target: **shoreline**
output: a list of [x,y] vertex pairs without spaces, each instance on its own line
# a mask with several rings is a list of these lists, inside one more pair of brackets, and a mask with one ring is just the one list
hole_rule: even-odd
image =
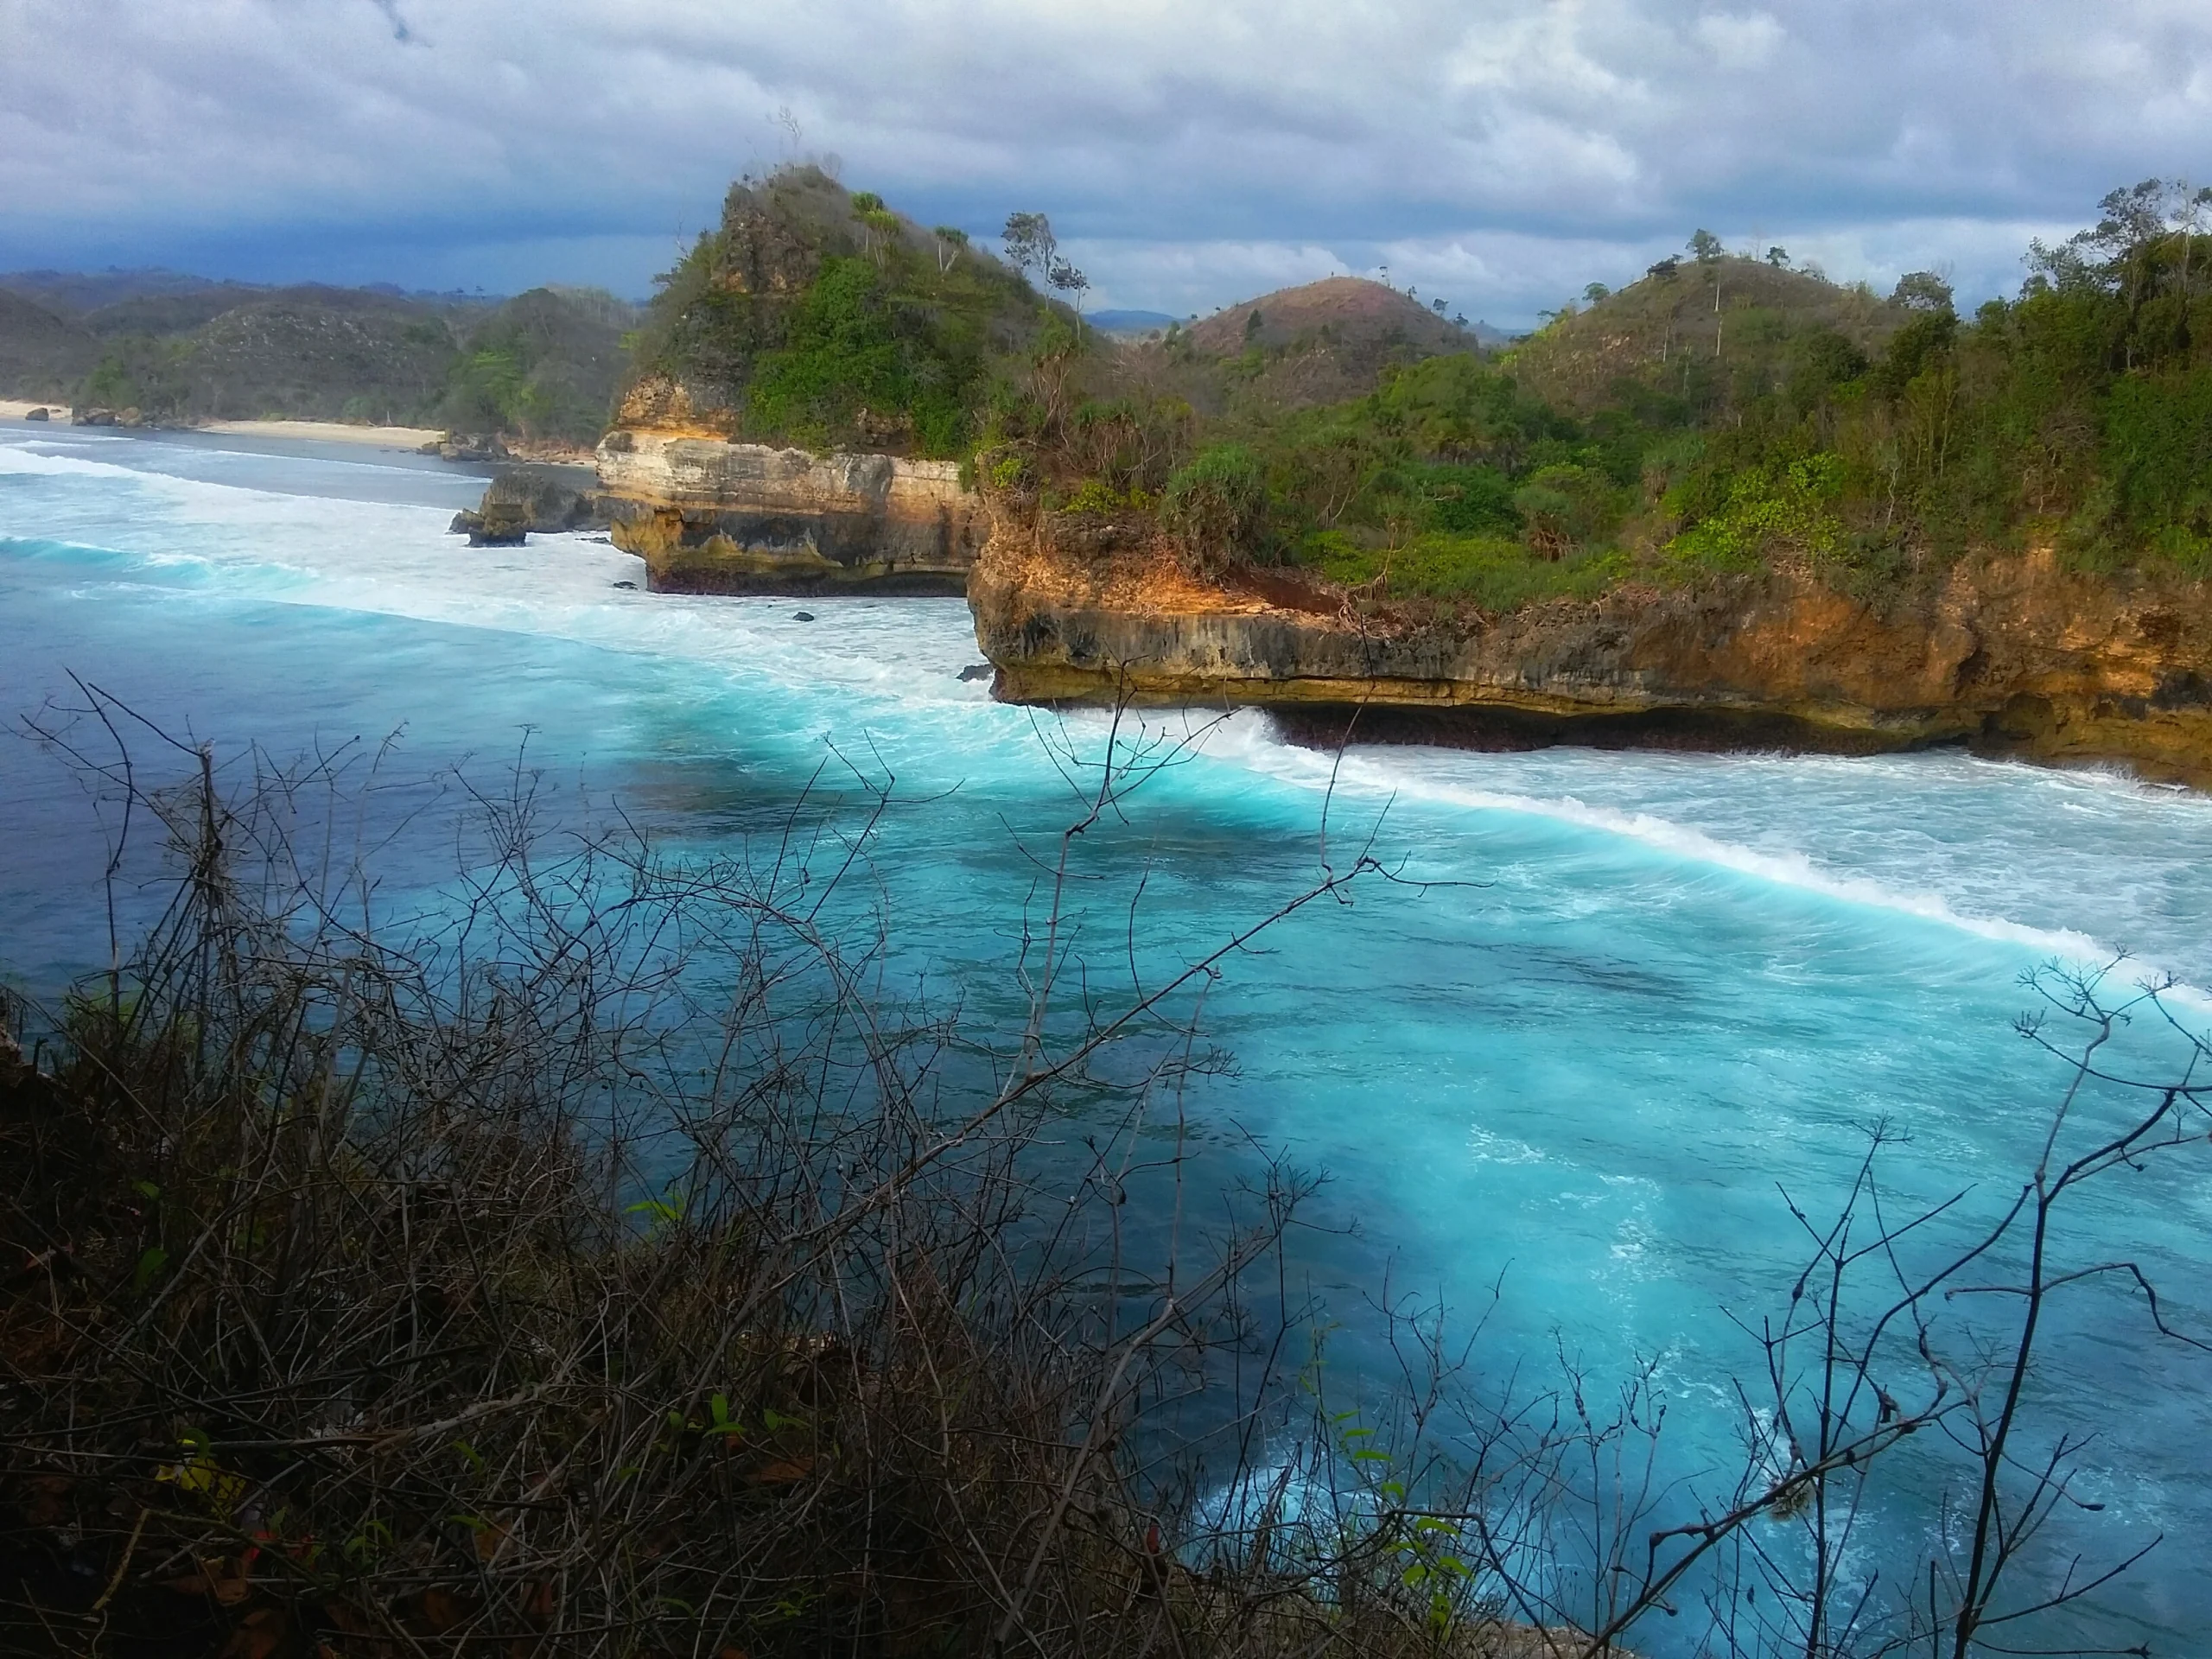
[[[284,439],[300,439],[419,452],[443,442],[448,435],[442,429],[391,425],[367,425],[303,419],[278,419],[223,421],[172,426],[149,425],[100,429],[105,430],[195,432],[216,435]],[[51,425],[59,428],[73,427],[74,410],[66,404],[0,398],[0,420],[30,423],[27,418],[34,410],[48,410]]]
[[443,442],[448,435],[443,430],[399,426],[373,426],[299,419],[215,421],[185,429],[219,435],[309,439],[416,451]]

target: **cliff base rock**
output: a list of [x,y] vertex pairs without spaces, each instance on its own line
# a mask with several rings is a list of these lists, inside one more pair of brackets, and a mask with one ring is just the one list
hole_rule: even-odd
[[1217,585],[1192,581],[1160,551],[1077,557],[1014,529],[992,540],[970,588],[978,640],[995,666],[995,693],[1007,702],[1258,706],[1273,710],[1292,736],[1331,744],[1344,738],[1515,750],[1550,745],[1871,753],[1957,745],[1984,754],[2060,764],[2120,763],[2147,778],[2212,788],[2212,589],[2199,582],[2095,578],[2063,569],[2050,553],[1969,559],[1912,588],[1861,601],[1834,590],[1808,571],[1786,569],[1681,586],[1625,585],[1594,601],[1555,601],[1497,619],[1361,613],[1336,594],[1267,572]]
[[645,559],[654,591],[810,596],[839,593],[947,596],[962,594],[988,529],[981,501],[961,486],[956,464],[862,453],[822,456],[698,434],[621,429],[607,435],[598,451],[598,474],[614,544]]

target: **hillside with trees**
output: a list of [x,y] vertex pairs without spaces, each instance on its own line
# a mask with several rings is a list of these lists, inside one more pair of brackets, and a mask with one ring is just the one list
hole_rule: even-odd
[[[645,418],[684,420],[741,440],[939,457],[969,452],[1007,369],[1047,336],[1075,338],[1074,319],[1039,297],[1020,270],[977,249],[956,228],[928,229],[892,210],[873,192],[851,192],[810,164],[738,181],[728,194],[720,220],[663,279],[636,343],[634,410]],[[1036,226],[1024,252],[1033,259],[1050,231],[1040,215],[1027,215]]]
[[0,279],[0,392],[85,407],[134,411],[156,424],[270,416],[419,425],[588,443],[602,430],[625,370],[623,340],[638,318],[635,308],[598,290],[539,289],[504,303],[315,285],[281,289],[205,282],[166,272],[25,273]]
[[2076,569],[2212,574],[2212,243],[2197,224],[2209,195],[2153,180],[2107,195],[2098,224],[2056,246],[2036,245],[2022,291],[1961,316],[1941,276],[1913,272],[1886,297],[1774,263],[1727,256],[1708,234],[1618,295],[1599,291],[1494,361],[1465,352],[1382,366],[1373,391],[1318,408],[1235,400],[1210,409],[1134,369],[1142,353],[1084,364],[1071,379],[1081,395],[1028,396],[1001,417],[993,477],[1014,483],[1076,536],[1084,513],[1116,515],[1115,546],[1165,534],[1201,576],[1239,567],[1299,566],[1380,604],[1440,602],[1497,613],[1555,594],[1592,594],[1630,580],[1664,584],[1789,563],[1862,597],[1923,586],[1967,554],[2050,549]]

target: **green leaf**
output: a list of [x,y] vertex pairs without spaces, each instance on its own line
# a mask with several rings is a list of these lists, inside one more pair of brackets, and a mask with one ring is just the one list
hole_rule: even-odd
[[156,1245],[148,1248],[139,1257],[133,1272],[132,1287],[134,1293],[143,1294],[162,1273],[169,1260],[168,1254],[162,1246]]

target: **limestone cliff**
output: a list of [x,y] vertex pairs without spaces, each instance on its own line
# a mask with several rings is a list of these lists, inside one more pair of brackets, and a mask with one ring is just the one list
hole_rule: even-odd
[[1193,581],[1140,535],[1084,552],[1062,536],[1009,525],[987,546],[969,589],[979,643],[996,667],[996,694],[1014,702],[1104,702],[1267,706],[1304,734],[1515,749],[1550,744],[1871,752],[1948,745],[2046,762],[2122,762],[2148,777],[2212,787],[2212,589],[2201,583],[2096,579],[2066,571],[2048,554],[1964,561],[1921,590],[1860,601],[1790,569],[1685,587],[1627,584],[1594,601],[1554,601],[1499,618],[1379,613],[1287,575],[1256,571],[1217,585]]
[[988,525],[980,501],[961,486],[957,464],[870,454],[813,454],[803,450],[737,442],[710,430],[622,427],[607,435],[597,454],[601,502],[610,517],[614,543],[645,558],[651,588],[662,592],[817,594],[842,592],[952,595],[963,593]]

